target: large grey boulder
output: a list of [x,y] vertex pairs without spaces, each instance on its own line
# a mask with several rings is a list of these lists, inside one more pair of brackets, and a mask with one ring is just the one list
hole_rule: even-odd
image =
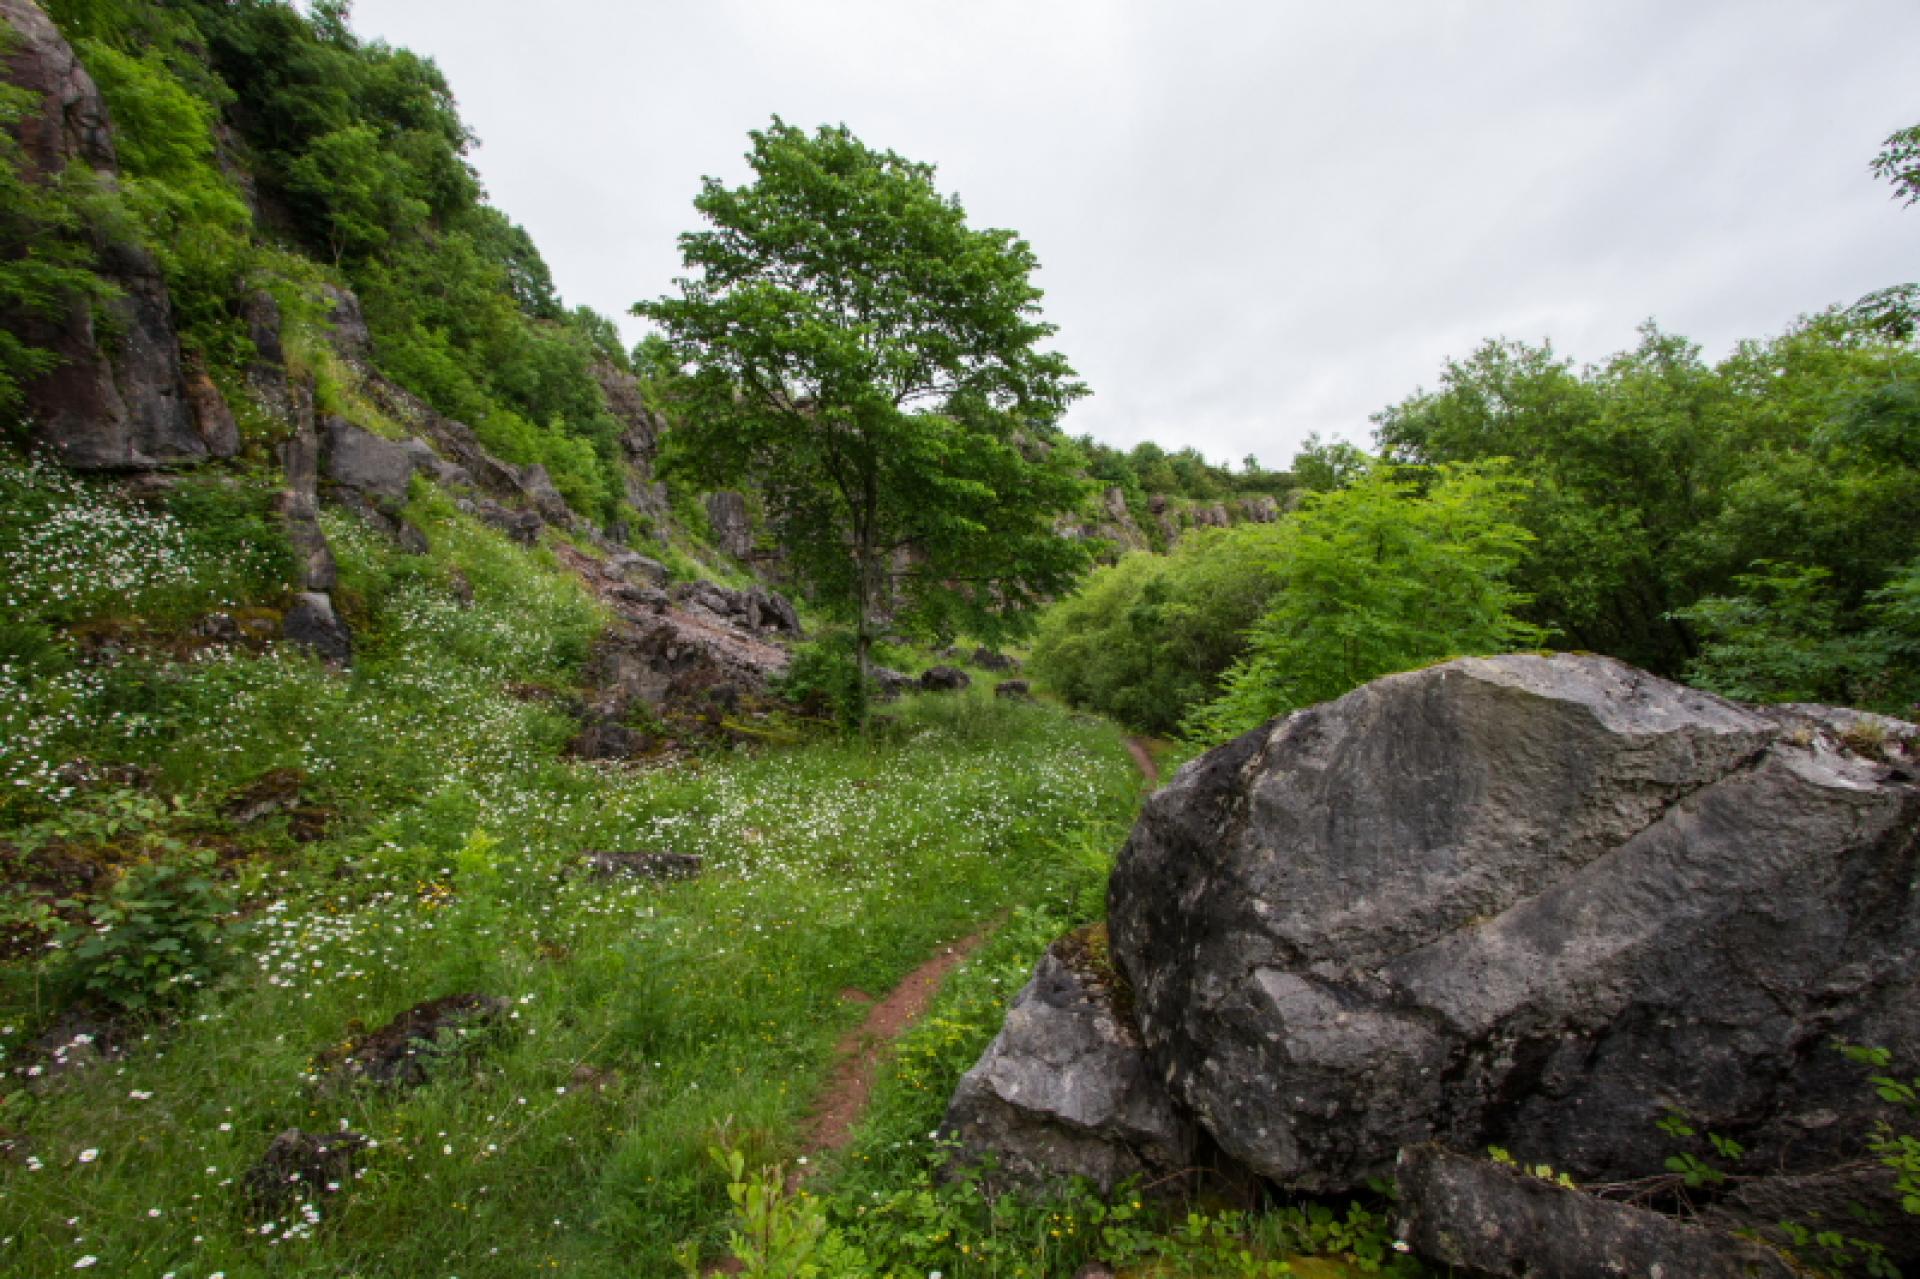
[[1109,893],[1114,957],[1134,987],[1143,1039],[1169,1088],[1229,1154],[1263,1176],[1311,1189],[1345,1190],[1389,1169],[1399,1149],[1432,1141],[1468,1151],[1498,1144],[1588,1182],[1657,1175],[1674,1146],[1656,1124],[1671,1109],[1746,1145],[1743,1175],[1814,1172],[1853,1159],[1881,1108],[1858,1069],[1831,1048],[1836,1039],[1889,1047],[1900,1061],[1920,1060],[1920,794],[1910,725],[1825,709],[1736,705],[1595,656],[1519,656],[1461,660],[1384,680],[1273,722],[1195,761],[1152,797],[1119,859]]
[[1179,1171],[1191,1165],[1197,1144],[1197,1131],[1176,1109],[1150,1066],[1110,973],[1102,974],[1079,934],[1058,941],[1041,959],[1030,982],[1014,999],[1002,1028],[979,1062],[961,1079],[942,1124],[945,1135],[959,1142],[964,1160],[992,1154],[1001,1175],[1022,1181],[1066,1175],[1086,1177],[1106,1190],[1131,1176]]

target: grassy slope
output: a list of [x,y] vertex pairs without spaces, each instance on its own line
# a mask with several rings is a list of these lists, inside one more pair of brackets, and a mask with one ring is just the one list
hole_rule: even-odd
[[[1011,908],[1046,910],[1050,919],[1096,906],[1102,866],[1089,823],[1111,830],[1131,814],[1139,785],[1114,731],[979,692],[953,700],[924,699],[876,744],[820,742],[797,751],[719,754],[656,772],[562,761],[567,720],[528,695],[526,685],[566,686],[597,623],[592,604],[538,552],[522,552],[426,495],[414,505],[435,550],[409,560],[342,521],[333,533],[362,642],[356,669],[344,678],[289,654],[222,650],[175,662],[159,637],[205,602],[167,563],[177,551],[94,519],[72,537],[68,572],[112,560],[131,587],[50,619],[124,636],[137,653],[60,673],[13,664],[8,746],[16,773],[41,780],[13,797],[1,839],[20,879],[35,849],[119,864],[217,846],[247,917],[227,932],[227,970],[127,1059],[39,1091],[9,1080],[0,1121],[17,1142],[0,1170],[0,1265],[8,1274],[65,1274],[91,1255],[104,1274],[661,1275],[686,1237],[716,1241],[724,1223],[724,1185],[704,1149],[718,1137],[757,1160],[779,1157],[795,1133],[837,1034],[858,1017],[844,986],[883,990],[936,946]],[[469,1074],[459,1071],[409,1096],[316,1087],[315,1057],[420,1000],[467,989],[513,996],[513,1029]],[[279,1130],[343,1123],[380,1141],[352,1193],[324,1203],[319,1227],[277,1221],[270,1231],[244,1217],[235,1181]],[[341,814],[327,840],[296,846],[279,818],[236,829],[217,816],[227,798],[271,767],[304,771],[307,795]],[[709,859],[705,880],[675,887],[600,885],[568,872],[581,849],[669,847]],[[0,976],[4,1042],[15,1054],[54,996],[61,952],[39,968],[16,964]],[[74,500],[125,513],[153,541],[214,539],[205,510],[184,518],[129,505],[98,485]],[[150,782],[70,793],[54,766],[77,755],[149,768]],[[456,600],[453,570],[473,585],[474,606]],[[113,830],[101,815],[143,813]],[[160,809],[140,809],[136,795],[158,794]]]

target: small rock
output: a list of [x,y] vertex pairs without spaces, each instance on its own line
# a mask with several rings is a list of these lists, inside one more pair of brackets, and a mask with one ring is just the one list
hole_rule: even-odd
[[572,510],[553,482],[549,473],[543,465],[535,463],[518,468],[515,474],[519,491],[531,506],[549,523],[564,527],[570,526],[574,521]]
[[1011,679],[998,682],[994,689],[996,697],[1017,700],[1031,700],[1031,690],[1029,682],[1023,679]]
[[512,511],[488,499],[481,499],[473,505],[478,518],[484,523],[504,533],[519,544],[531,546],[537,544],[546,522],[535,511]]
[[874,687],[876,699],[883,701],[892,701],[916,686],[916,681],[910,676],[887,667],[875,666],[869,670],[870,680]]
[[1536,1276],[1668,1276],[1689,1279],[1790,1279],[1799,1272],[1766,1246],[1624,1203],[1605,1200],[1489,1161],[1453,1154],[1431,1145],[1402,1150],[1395,1170],[1400,1211],[1399,1234],[1420,1256],[1491,1276],[1531,1279]]
[[929,669],[922,674],[919,682],[922,689],[930,691],[957,691],[965,689],[970,685],[970,678],[967,673],[955,667],[947,666],[936,666]]
[[299,804],[306,776],[299,768],[285,767],[268,771],[237,793],[222,809],[222,816],[237,825],[248,825],[274,813],[294,808]]
[[685,880],[698,877],[703,871],[703,860],[700,856],[666,851],[640,851],[636,852],[589,852],[584,855],[584,864],[591,877],[598,879],[632,878],[658,881]]
[[608,559],[607,567],[634,586],[645,588],[662,588],[668,583],[671,573],[665,565],[649,557],[633,552],[619,552]]
[[83,1003],[67,1008],[52,1025],[19,1051],[19,1064],[14,1067],[14,1074],[42,1086],[70,1073],[84,1071],[106,1061],[116,1060],[126,1054],[134,1037],[125,1018],[93,1004]]
[[335,612],[329,595],[319,592],[305,592],[296,596],[285,617],[283,635],[290,642],[307,648],[326,661],[344,665],[351,661],[352,651],[351,632]]
[[575,758],[589,760],[620,760],[630,758],[641,750],[640,736],[616,720],[602,717],[589,723],[567,744],[566,753]]
[[985,670],[1000,672],[1009,672],[1019,669],[1019,662],[1012,657],[984,647],[977,647],[971,656],[973,664]]
[[621,585],[612,590],[613,597],[622,603],[652,614],[662,613],[670,606],[670,598],[666,592],[656,588]]
[[240,624],[231,614],[224,612],[215,612],[202,617],[193,627],[194,634],[200,638],[219,643],[239,643],[244,637]]

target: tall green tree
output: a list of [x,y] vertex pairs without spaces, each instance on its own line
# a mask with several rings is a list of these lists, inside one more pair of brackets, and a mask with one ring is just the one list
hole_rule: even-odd
[[1033,250],[1011,231],[969,227],[959,200],[936,189],[933,167],[869,148],[843,126],[807,132],[778,120],[751,135],[752,182],[733,188],[709,177],[694,204],[709,226],[679,238],[688,274],[675,296],[636,305],[635,312],[658,323],[683,374],[675,380],[679,424],[670,437],[669,467],[710,487],[754,483],[792,566],[818,600],[853,623],[863,674],[879,619],[924,630],[994,635],[1019,624],[1032,604],[1069,584],[1086,559],[1084,549],[1055,535],[1052,523],[1083,491],[1055,424],[1069,403],[1086,392],[1062,355],[1043,348],[1055,327],[1040,320]]

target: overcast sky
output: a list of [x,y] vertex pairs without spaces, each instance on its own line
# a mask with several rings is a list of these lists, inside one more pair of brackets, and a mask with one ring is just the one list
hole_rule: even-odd
[[565,298],[615,316],[631,341],[645,330],[626,308],[669,291],[702,175],[746,181],[746,134],[776,113],[797,126],[843,122],[868,144],[938,165],[941,189],[959,194],[974,224],[1014,228],[1034,245],[1057,342],[1095,393],[1072,410],[1067,427],[1125,447],[1143,439],[1283,467],[1310,430],[1367,443],[1370,413],[1436,381],[1444,361],[1495,335],[1542,340],[1585,362],[1627,346],[1648,317],[1722,355],[1739,338],[1776,333],[1799,314],[1920,276],[1920,208],[1902,209],[1866,171],[1885,134],[1920,121],[1920,4],[1912,0],[1515,0],[1406,0],[1402,3],[1031,0],[544,0],[357,0],[355,29],[435,58],[483,143],[473,157],[494,202],[533,233]]

